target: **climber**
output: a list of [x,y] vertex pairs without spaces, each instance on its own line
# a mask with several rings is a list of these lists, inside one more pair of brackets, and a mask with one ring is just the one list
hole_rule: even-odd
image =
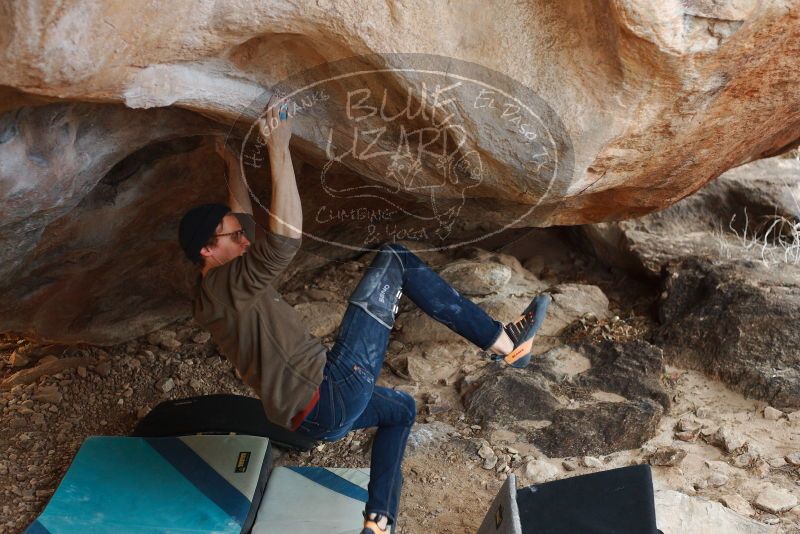
[[206,204],[189,210],[180,221],[179,240],[185,254],[201,268],[192,306],[195,322],[209,330],[218,346],[260,398],[268,418],[275,423],[315,439],[335,442],[354,429],[377,427],[371,454],[370,478],[362,534],[385,534],[396,521],[402,480],[401,465],[407,438],[416,416],[416,403],[411,395],[376,385],[403,291],[422,310],[478,346],[515,367],[525,367],[531,359],[532,338],[541,323],[550,298],[547,294],[536,297],[517,320],[507,324],[496,321],[450,286],[413,253],[397,243],[382,246],[350,297],[333,346],[328,350],[317,337],[311,335],[297,312],[283,300],[271,283],[286,268],[301,246],[302,209],[289,149],[293,119],[287,111],[287,102],[271,97],[265,117],[258,120],[259,133],[267,149],[272,179],[270,220],[264,236],[257,238],[246,186],[235,155],[219,143],[218,150],[226,162],[230,195],[229,204]]

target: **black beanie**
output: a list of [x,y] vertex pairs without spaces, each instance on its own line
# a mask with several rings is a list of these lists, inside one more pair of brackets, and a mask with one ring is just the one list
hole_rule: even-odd
[[198,265],[202,264],[200,251],[215,233],[217,225],[221,222],[224,216],[231,211],[229,207],[223,204],[215,203],[209,203],[192,208],[182,217],[179,227],[179,238],[180,244],[188,258]]

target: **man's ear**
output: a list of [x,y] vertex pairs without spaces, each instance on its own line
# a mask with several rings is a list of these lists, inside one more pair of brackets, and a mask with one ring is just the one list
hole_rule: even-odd
[[205,258],[210,257],[213,255],[213,254],[209,246],[204,246],[204,247],[200,249],[200,255]]

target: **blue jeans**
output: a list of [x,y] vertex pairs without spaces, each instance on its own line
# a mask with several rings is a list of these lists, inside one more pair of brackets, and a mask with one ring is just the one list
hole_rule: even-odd
[[424,312],[484,350],[492,346],[502,331],[502,323],[494,320],[475,304],[461,295],[413,253],[401,245],[389,244],[381,247],[351,296],[334,344],[327,354],[319,401],[299,427],[298,432],[316,439],[336,441],[355,429],[378,427],[372,445],[368,501],[364,511],[387,515],[394,524],[398,508],[402,482],[401,464],[408,436],[416,416],[416,406],[413,397],[406,393],[375,385],[381,369],[398,308],[398,303],[403,291]]

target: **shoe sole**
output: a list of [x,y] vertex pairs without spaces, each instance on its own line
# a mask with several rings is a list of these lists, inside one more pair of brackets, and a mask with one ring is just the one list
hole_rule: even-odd
[[[530,337],[508,354],[503,359],[507,364],[517,368],[523,368],[527,366],[530,360],[533,341],[535,336],[542,324],[546,315],[547,310],[553,298],[548,294],[543,294],[536,297],[531,305],[534,309],[534,321],[528,332]],[[515,322],[523,318],[530,308],[529,306],[523,313]]]

